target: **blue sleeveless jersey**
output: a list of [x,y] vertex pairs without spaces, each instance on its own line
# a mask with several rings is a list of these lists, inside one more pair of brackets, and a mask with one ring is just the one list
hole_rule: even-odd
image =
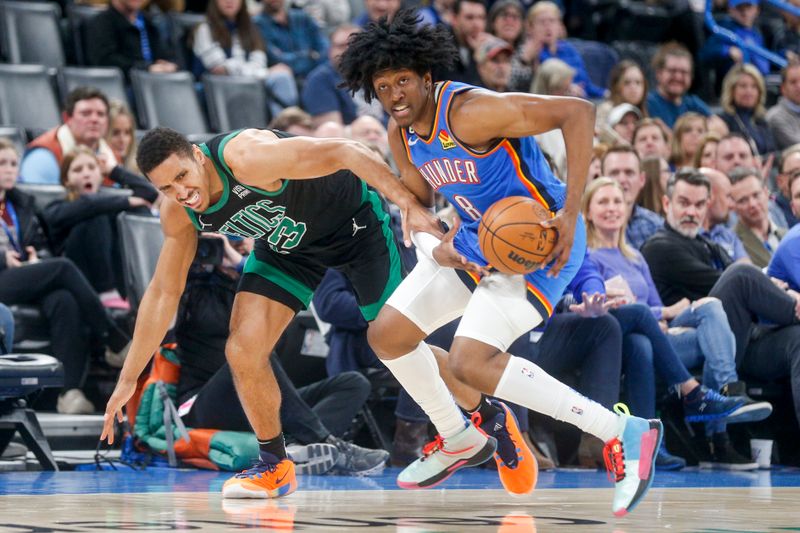
[[[479,247],[477,234],[480,217],[496,201],[509,196],[526,196],[535,199],[553,213],[563,206],[566,194],[566,185],[555,177],[536,142],[532,137],[498,139],[486,152],[477,152],[465,145],[452,133],[448,119],[450,106],[455,95],[478,87],[448,80],[437,87],[437,107],[433,127],[429,138],[422,137],[409,128],[402,128],[403,139],[409,159],[432,188],[445,196],[458,212],[462,225],[454,241],[457,251],[473,262],[485,266],[487,262]],[[530,281],[533,273],[525,277]]]

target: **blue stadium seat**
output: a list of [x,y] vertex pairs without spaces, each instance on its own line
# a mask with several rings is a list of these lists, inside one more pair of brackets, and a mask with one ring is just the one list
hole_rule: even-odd
[[191,71],[193,68],[193,54],[189,42],[189,38],[197,25],[206,20],[205,15],[198,13],[179,13],[175,12],[169,14],[167,23],[169,28],[169,43],[176,56],[177,63],[182,69]]
[[597,86],[607,88],[610,72],[620,58],[618,53],[612,48],[606,44],[600,42],[575,39],[568,39],[568,42],[574,46],[581,56],[585,64],[587,73],[591,81]]
[[159,126],[169,127],[185,134],[196,134],[205,133],[209,131],[202,108],[198,100],[191,73],[184,71],[172,73],[151,73],[135,69],[130,72],[139,120],[147,130]]
[[59,70],[58,80],[63,100],[75,88],[83,86],[90,86],[99,89],[110,99],[120,100],[130,108],[123,74],[121,70],[115,67],[65,67]]
[[12,125],[0,125],[0,138],[7,138],[12,142],[17,149],[20,155],[24,153],[28,138],[23,128]]
[[211,127],[214,131],[222,132],[246,127],[265,128],[269,124],[268,98],[266,89],[262,81],[254,78],[244,77],[204,75],[202,80],[208,108]]
[[26,2],[5,0],[0,3],[0,45],[4,55],[12,63],[28,63],[45,65],[49,67],[59,67],[65,65],[65,55],[59,23],[61,11],[57,3],[51,2]]
[[75,62],[79,65],[89,65],[86,56],[86,49],[88,45],[85,39],[85,26],[87,21],[105,9],[100,6],[79,4],[70,2],[67,8],[68,31],[71,36]]
[[41,132],[57,126],[61,123],[60,109],[53,80],[48,68],[42,65],[0,64],[0,124],[12,124],[27,129],[30,137],[32,132]]

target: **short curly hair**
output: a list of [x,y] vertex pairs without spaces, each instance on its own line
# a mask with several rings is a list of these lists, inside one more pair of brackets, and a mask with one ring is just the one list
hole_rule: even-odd
[[364,31],[358,32],[350,36],[348,46],[340,59],[339,70],[344,81],[342,85],[354,93],[363,90],[365,99],[369,102],[376,96],[372,81],[377,73],[386,70],[409,69],[422,76],[430,72],[434,75],[438,72],[449,69],[453,65],[458,53],[452,36],[448,30],[442,26],[420,25],[420,18],[415,10],[405,9],[398,12],[390,21],[385,17],[368,25]]
[[182,157],[192,157],[192,143],[182,134],[169,128],[163,127],[157,127],[145,134],[140,143],[137,151],[136,160],[138,166],[141,172],[147,177],[149,173],[167,159],[173,154],[177,154]]

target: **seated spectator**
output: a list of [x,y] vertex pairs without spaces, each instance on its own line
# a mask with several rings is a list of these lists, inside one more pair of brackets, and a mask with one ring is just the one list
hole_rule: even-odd
[[692,112],[688,112],[677,119],[674,126],[673,133],[670,145],[670,153],[669,161],[673,168],[677,169],[683,167],[692,166],[701,141],[708,132],[707,127],[707,119],[702,115]]
[[292,2],[294,7],[302,8],[306,13],[310,15],[319,27],[328,35],[336,27],[349,22],[352,18],[351,13],[351,6],[349,0],[295,0]]
[[503,40],[511,46],[513,51],[521,46],[524,39],[524,31],[523,23],[525,16],[525,12],[523,7],[519,0],[499,0],[494,2],[489,10],[487,28],[489,33]]
[[[800,421],[800,309],[797,298],[777,286],[757,268],[744,264],[734,264],[723,248],[699,234],[699,229],[706,215],[710,185],[707,178],[698,171],[677,172],[670,181],[664,201],[667,223],[641,250],[648,264],[656,287],[664,303],[670,306],[684,297],[690,300],[711,296],[721,300],[736,340],[737,352],[736,361],[739,374],[765,380],[790,377],[796,415]],[[732,448],[728,440],[714,440],[712,463],[723,459]],[[758,322],[772,323],[762,327]],[[735,392],[728,387],[727,394]]]
[[[772,46],[768,47],[784,57],[789,61],[794,61],[800,58],[800,18],[786,10],[780,10],[784,23],[774,32]],[[800,0],[788,0],[787,3],[795,7],[800,7]]]
[[633,148],[624,146],[616,146],[609,149],[605,154],[602,161],[602,175],[612,178],[619,183],[623,191],[624,200],[627,208],[626,217],[627,222],[626,239],[634,248],[639,249],[654,234],[663,227],[664,222],[662,217],[638,204],[639,195],[645,184],[645,176],[641,169],[641,165],[639,157]]
[[[208,273],[197,267],[190,276],[179,307],[175,329],[181,369],[177,392],[183,420],[188,426],[235,431],[252,431],[238,397],[230,369],[225,357],[225,346],[229,333],[229,319],[240,273],[234,268],[241,263],[241,256],[233,257],[227,253],[222,265]],[[332,472],[345,475],[368,475],[382,472],[389,452],[362,448],[341,439],[356,414],[363,406],[370,391],[369,383],[362,375],[350,372],[299,389],[295,388],[278,361],[277,354],[269,358],[282,396],[280,418],[286,434],[301,444],[324,443],[336,446],[339,458]]]
[[497,92],[508,92],[511,72],[511,57],[514,50],[507,42],[502,39],[492,36],[488,36],[479,45],[475,53],[475,61],[481,81],[481,86]]
[[596,143],[593,147],[592,152],[592,156],[589,167],[587,182],[594,180],[602,175],[602,158],[610,147],[604,143]]
[[715,132],[708,132],[700,141],[695,156],[690,166],[693,168],[714,168],[716,163],[716,151],[720,136]]
[[779,171],[776,177],[776,185],[777,191],[775,197],[775,204],[779,207],[787,222],[788,227],[792,227],[796,224],[798,220],[793,211],[790,198],[789,182],[795,171],[800,170],[800,145],[794,145],[784,150],[781,154],[779,164]]
[[111,159],[115,158],[114,152],[104,139],[108,131],[108,100],[102,92],[94,88],[80,87],[68,93],[63,114],[63,124],[44,133],[29,143],[20,168],[20,181],[24,183],[59,184],[60,168],[64,155],[79,145],[87,146],[98,154],[102,154]]
[[777,149],[782,150],[800,142],[800,63],[796,59],[781,70],[781,84],[780,89],[781,97],[776,105],[769,109],[766,115],[766,120],[773,134]]
[[708,207],[703,226],[700,234],[720,246],[734,262],[752,263],[741,240],[729,225],[731,205],[731,182],[727,175],[712,168],[702,167],[697,170],[709,179],[710,185],[710,193],[708,203]]
[[[788,284],[789,288],[794,291],[800,292],[800,225],[794,225],[782,239],[770,261],[767,272],[770,277],[776,278]],[[795,171],[789,179],[788,186],[790,193],[792,208],[796,216],[800,216],[800,171]]]
[[[761,74],[765,75],[769,73],[769,61],[765,58],[746,49],[730,44],[729,40],[720,34],[712,34],[705,43],[699,53],[699,57],[702,65],[714,69],[717,81],[723,79],[733,65],[745,63],[754,65]],[[719,22],[719,26],[735,34],[744,43],[764,48],[763,37],[756,24],[759,13],[759,6],[760,0],[728,0],[728,15]]]
[[641,168],[645,178],[645,183],[639,198],[639,205],[663,217],[663,207],[661,202],[668,180],[672,173],[666,159],[661,157],[648,157],[641,161]]
[[336,28],[330,35],[330,44],[327,61],[318,66],[309,74],[303,87],[301,98],[302,106],[312,117],[313,126],[317,127],[324,122],[333,121],[342,124],[350,124],[359,115],[356,102],[347,89],[339,86],[344,82],[337,69],[341,55],[346,48],[348,39],[353,33],[359,31],[356,25],[346,24]]
[[92,341],[101,341],[106,348],[106,359],[119,367],[129,348],[130,337],[118,327],[107,313],[88,281],[68,258],[39,259],[48,254],[44,233],[34,206],[34,198],[16,189],[18,158],[16,150],[10,141],[0,138],[0,221],[5,231],[0,232],[0,302],[7,305],[24,304],[40,306],[49,328],[52,353],[64,365],[64,387],[58,398],[57,409],[59,413],[74,414],[88,414],[94,412],[94,407],[81,390],[84,386],[90,361]]
[[641,159],[648,157],[661,157],[668,158],[670,155],[670,132],[658,121],[654,119],[646,118],[638,122],[634,131],[632,145]]
[[264,43],[258,30],[251,20],[244,0],[210,0],[206,12],[206,20],[197,26],[192,36],[192,49],[199,66],[194,73],[199,76],[204,70],[216,75],[224,75],[253,77],[264,81],[270,93],[270,103],[275,115],[284,107],[297,105],[298,101],[297,87],[291,68],[285,64],[279,63],[268,67]]
[[[574,78],[575,70],[564,62],[556,58],[552,58],[543,62],[536,72],[530,91],[532,94],[560,96],[575,95],[570,92],[575,89]],[[562,180],[566,178],[566,146],[561,130],[555,129],[534,136],[541,149],[550,159],[550,165],[556,175]]]
[[480,86],[480,80],[474,56],[479,44],[486,36],[486,23],[487,9],[485,0],[456,0],[454,6],[454,14],[451,29],[458,53],[455,64],[448,71],[437,73],[437,79],[446,79]]
[[766,267],[781,240],[786,233],[786,229],[778,227],[769,217],[769,194],[757,170],[752,168],[735,168],[729,175],[731,183],[731,197],[738,220],[735,231],[744,245],[745,249],[753,264],[760,268]]
[[[633,302],[647,303],[655,319],[659,320],[679,361],[672,360],[669,366],[683,366],[684,376],[689,376],[687,369],[703,365],[703,384],[713,391],[721,390],[724,385],[739,382],[735,367],[736,343],[720,301],[712,298],[705,298],[691,302],[685,298],[669,306],[664,306],[655,288],[647,264],[641,254],[627,245],[624,238],[624,202],[621,187],[611,178],[602,178],[591,183],[584,194],[582,209],[587,229],[587,244],[593,259],[606,283],[617,287],[622,286]],[[730,406],[731,412],[718,418],[698,417],[692,421],[707,422],[706,431],[708,436],[725,431],[725,422],[754,421],[763,419],[771,413],[771,406],[766,402],[757,403],[742,396],[740,407]],[[692,378],[689,382],[696,386],[696,381]],[[649,417],[655,413],[646,413]]]
[[276,64],[285,64],[290,68],[297,82],[301,84],[312,70],[325,60],[328,46],[325,37],[313,19],[302,10],[287,7],[287,3],[283,0],[263,0],[263,13],[256,18],[255,22],[267,47],[267,57]]
[[771,132],[765,118],[766,85],[761,74],[753,65],[745,64],[739,64],[730,69],[723,80],[720,102],[724,112],[720,116],[725,122],[731,133],[739,133],[755,144],[757,153],[764,155],[776,151],[776,146]]
[[[98,294],[106,307],[128,310],[130,306],[122,297],[125,293],[122,258],[117,231],[116,217],[120,212],[132,210],[149,216],[149,207],[158,197],[158,191],[143,177],[133,173],[113,161],[101,160],[86,147],[78,147],[65,156],[61,172],[61,183],[67,190],[67,199],[56,200],[45,207],[43,216],[53,241],[58,244],[56,252],[70,259],[81,271]],[[108,174],[113,182],[133,190],[132,196],[100,193],[103,173]]]
[[310,115],[298,107],[290,107],[285,109],[271,120],[269,128],[284,131],[295,135],[308,136],[313,136],[315,128],[313,126],[312,120]]
[[656,87],[647,94],[647,108],[650,116],[661,119],[668,127],[672,128],[677,118],[687,112],[692,111],[707,117],[711,114],[710,109],[698,96],[687,93],[692,84],[693,59],[689,51],[683,46],[674,42],[660,45],[652,60],[652,64],[656,79]]
[[377,22],[382,18],[387,17],[390,21],[401,7],[401,0],[363,0],[364,6],[364,11],[352,22],[356,25],[362,28],[366,27],[371,22]]
[[348,137],[365,144],[376,149],[385,159],[389,157],[390,152],[389,148],[387,131],[381,122],[370,116],[366,115],[358,118],[350,125]]
[[609,121],[608,117],[612,108],[626,103],[636,107],[639,111],[638,118],[640,119],[647,116],[647,110],[646,99],[648,91],[648,82],[640,66],[634,61],[627,59],[623,59],[614,66],[609,75],[609,96],[596,107],[596,130],[601,131]]
[[111,66],[120,68],[128,79],[131,68],[147,70],[151,72],[173,72],[178,69],[171,51],[163,45],[164,41],[156,26],[148,15],[141,10],[143,4],[142,0],[110,0],[109,7],[86,22],[85,42],[90,43],[86,51],[89,64],[95,66]]
[[[756,168],[764,181],[769,174],[771,166],[769,159],[767,164],[763,165],[753,145],[743,135],[732,133],[721,138],[717,145],[715,164],[712,167],[730,176],[733,170],[737,168]],[[770,197],[769,202],[769,213],[772,220],[776,225],[782,228],[787,228],[787,223],[780,207]]]
[[325,138],[329,138],[346,137],[345,127],[337,122],[329,121],[321,124],[314,130],[313,135],[314,137]]
[[606,90],[593,84],[588,76],[584,62],[577,50],[564,39],[566,32],[562,20],[562,12],[558,5],[548,0],[538,1],[528,12],[526,24],[527,28],[527,36],[520,53],[520,59],[524,65],[529,65],[532,76],[540,64],[551,58],[558,58],[566,63],[575,70],[574,85],[570,94],[588,98],[601,98],[605,96]]
[[111,100],[109,104],[108,122],[109,126],[106,136],[106,141],[114,153],[117,164],[122,166],[132,172],[138,172],[138,167],[135,161],[135,156],[137,144],[135,136],[136,124],[135,118],[125,104],[117,100]]
[[420,7],[419,14],[421,19],[420,24],[433,25],[441,24],[448,27],[451,26],[454,18],[454,10],[455,0],[431,0],[427,6]]
[[607,124],[601,137],[605,138],[610,144],[621,144],[632,145],[635,130],[638,123],[642,118],[640,110],[634,105],[627,103],[623,103],[611,109],[607,116]]

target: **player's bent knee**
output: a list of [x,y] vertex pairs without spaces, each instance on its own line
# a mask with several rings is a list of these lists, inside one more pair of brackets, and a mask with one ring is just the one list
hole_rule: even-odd
[[390,307],[384,307],[374,321],[370,323],[367,333],[367,337],[369,345],[380,359],[395,359],[413,351],[425,336],[416,326],[396,310]]
[[468,385],[472,382],[474,376],[472,374],[475,369],[473,364],[469,360],[469,356],[461,351],[451,351],[447,359],[447,364],[450,371],[456,379]]
[[264,350],[264,346],[263,342],[253,342],[259,339],[253,337],[230,336],[226,344],[225,351],[226,359],[233,370],[244,369],[266,365],[270,356],[271,350]]

